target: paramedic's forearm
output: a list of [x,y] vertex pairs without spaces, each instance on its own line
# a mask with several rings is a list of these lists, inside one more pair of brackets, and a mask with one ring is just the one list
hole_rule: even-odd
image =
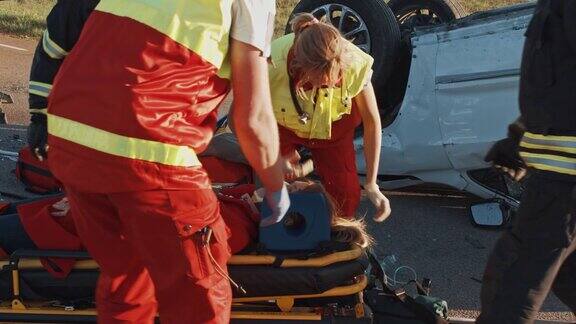
[[367,174],[366,183],[376,183],[380,156],[381,144],[381,128],[373,122],[369,122],[368,125],[364,125],[364,140],[365,152],[364,152],[367,170]]
[[281,189],[283,182],[283,170],[280,162],[279,141],[277,126],[274,117],[264,113],[259,114],[253,113],[253,116],[247,119],[237,115],[234,118],[236,132],[243,151],[251,165],[255,170],[266,189],[274,191]]
[[366,183],[376,184],[377,176],[380,156],[381,144],[381,138],[382,128],[376,100],[373,88],[370,83],[355,99],[361,114],[364,128],[364,151],[367,173]]
[[278,128],[272,110],[268,78],[268,69],[266,59],[261,56],[261,52],[253,47],[238,41],[232,40],[231,46],[232,52],[232,67],[234,98],[234,106],[231,113],[235,131],[240,143],[242,150],[267,190],[272,191],[280,190],[283,185],[283,171],[280,156]]

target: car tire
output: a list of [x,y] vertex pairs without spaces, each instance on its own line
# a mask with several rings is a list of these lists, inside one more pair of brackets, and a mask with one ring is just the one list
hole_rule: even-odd
[[[468,15],[468,12],[458,0],[391,0],[387,3],[402,26],[415,27],[446,23],[450,22]],[[420,16],[416,17],[419,10],[427,10],[426,14],[420,11]]]
[[[291,14],[290,18],[299,13],[308,12],[312,13],[319,18],[325,16],[326,10],[331,11],[331,16],[338,12],[337,8],[341,8],[340,13],[344,12],[344,8],[348,10],[344,18],[351,21],[351,29],[354,30],[354,22],[365,25],[367,33],[363,35],[357,33],[349,35],[349,39],[353,37],[353,42],[358,45],[358,43],[367,41],[369,48],[360,46],[374,58],[373,72],[374,70],[373,83],[377,86],[386,82],[394,68],[400,45],[400,40],[401,36],[399,26],[393,12],[383,0],[302,0],[296,6]],[[337,16],[331,19],[332,24],[341,26],[340,31],[346,36],[345,24],[340,24]],[[291,32],[290,22],[285,29],[287,33]],[[361,21],[353,20],[357,18]]]

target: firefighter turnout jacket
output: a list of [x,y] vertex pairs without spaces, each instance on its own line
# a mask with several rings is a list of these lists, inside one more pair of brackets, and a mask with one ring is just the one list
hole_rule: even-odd
[[36,49],[30,73],[29,90],[29,106],[32,113],[40,113],[45,114],[48,104],[47,99],[52,87],[53,81],[64,60],[78,40],[83,27],[90,14],[98,3],[98,0],[59,0],[52,9],[47,18],[47,26]]
[[526,127],[526,131],[520,143],[520,154],[529,166],[541,171],[546,175],[558,178],[576,181],[576,0],[539,0],[532,20],[526,32],[526,41],[523,54],[520,89],[520,100],[521,118]]

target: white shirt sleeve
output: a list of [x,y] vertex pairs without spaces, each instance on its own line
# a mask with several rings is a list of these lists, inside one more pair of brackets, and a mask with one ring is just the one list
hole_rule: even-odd
[[232,7],[232,17],[231,38],[253,46],[261,50],[265,57],[270,57],[270,52],[271,42],[274,30],[274,21],[276,10],[276,0],[234,0]]

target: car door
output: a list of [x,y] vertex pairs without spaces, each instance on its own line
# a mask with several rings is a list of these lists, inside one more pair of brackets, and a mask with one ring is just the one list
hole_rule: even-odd
[[436,32],[439,43],[436,70],[436,97],[441,131],[446,152],[453,167],[458,170],[478,169],[486,166],[483,159],[490,146],[496,141],[506,136],[507,126],[519,116],[518,101],[518,92],[520,64],[525,32],[533,11],[533,4],[530,4],[481,13],[458,22],[455,26]]

